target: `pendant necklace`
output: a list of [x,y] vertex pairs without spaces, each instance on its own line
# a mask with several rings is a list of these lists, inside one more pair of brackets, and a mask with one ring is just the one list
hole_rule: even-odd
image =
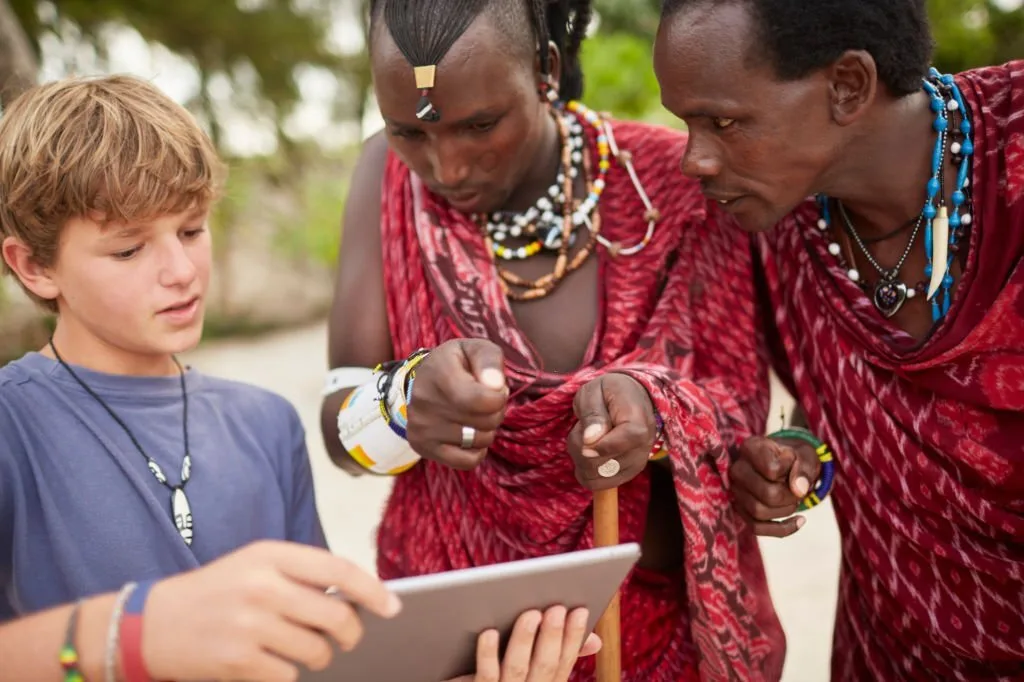
[[193,520],[191,508],[185,489],[191,474],[191,458],[189,450],[188,429],[188,403],[184,372],[182,367],[176,358],[172,358],[178,369],[181,388],[183,408],[184,458],[182,464],[180,482],[177,486],[171,485],[158,463],[146,453],[129,428],[105,402],[74,372],[69,364],[65,362],[57,350],[51,337],[49,345],[59,363],[91,397],[97,401],[111,417],[125,432],[135,447],[147,462],[147,467],[156,480],[171,491],[171,517],[177,531],[186,545],[191,546],[193,539]]

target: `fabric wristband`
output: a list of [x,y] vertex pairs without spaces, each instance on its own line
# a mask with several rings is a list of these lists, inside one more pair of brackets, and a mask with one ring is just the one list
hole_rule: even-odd
[[120,624],[120,645],[124,682],[153,682],[144,664],[142,650],[143,611],[150,591],[156,581],[139,582],[126,601]]
[[105,682],[118,682],[117,673],[117,656],[119,649],[120,627],[126,601],[137,586],[135,582],[130,582],[123,586],[119,593],[108,624],[107,639],[105,658]]

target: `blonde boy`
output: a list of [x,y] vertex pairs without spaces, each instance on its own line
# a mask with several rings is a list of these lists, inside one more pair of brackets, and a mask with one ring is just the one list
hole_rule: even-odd
[[223,167],[206,136],[187,112],[147,82],[130,76],[64,80],[34,88],[15,101],[0,120],[0,240],[5,267],[33,299],[58,315],[51,343],[0,369],[0,620],[120,587],[130,581],[155,579],[192,569],[259,539],[274,539],[323,546],[302,425],[294,409],[284,399],[255,387],[221,380],[181,367],[174,356],[195,346],[201,337],[212,260],[207,218],[221,185]]

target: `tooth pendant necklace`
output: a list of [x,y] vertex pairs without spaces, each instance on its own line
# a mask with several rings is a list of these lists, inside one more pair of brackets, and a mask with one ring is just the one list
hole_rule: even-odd
[[[973,208],[969,186],[974,149],[970,116],[966,103],[952,75],[939,73],[933,67],[922,84],[929,98],[934,120],[932,125],[935,135],[931,161],[931,173],[925,188],[926,199],[907,247],[896,266],[888,270],[884,269],[871,254],[840,201],[836,201],[845,228],[859,249],[880,277],[872,292],[872,302],[884,317],[889,318],[896,314],[907,300],[919,295],[925,296],[930,305],[933,323],[939,323],[950,311],[955,281],[951,270],[966,232],[973,222]],[[918,236],[922,232],[927,261],[923,273],[926,279],[911,287],[900,281],[899,274]],[[847,271],[848,278],[867,292],[867,287],[853,262],[845,263],[839,241],[832,238],[827,249]],[[825,234],[830,230],[829,196],[818,195],[820,215],[816,226]],[[955,181],[947,203],[944,189],[947,152],[952,165],[956,168]],[[954,117],[958,118],[958,125],[954,125]]]
[[913,298],[917,292],[899,279],[899,274],[914,245],[923,223],[923,214],[918,218],[908,243],[896,266],[889,270],[884,269],[871,254],[853,224],[843,204],[839,201],[838,208],[848,233],[853,237],[862,253],[879,275],[879,280],[874,286],[872,299],[875,306],[884,317],[890,318],[898,312],[908,298]]
[[69,364],[65,362],[57,350],[51,337],[49,344],[52,351],[60,364],[75,380],[111,417],[124,431],[140,454],[146,459],[148,469],[157,481],[171,491],[171,518],[178,533],[187,546],[191,546],[194,536],[192,511],[185,489],[191,475],[191,461],[188,434],[188,403],[184,371],[177,359],[173,358],[179,372],[183,406],[184,456],[181,469],[180,482],[177,486],[170,484],[166,476],[157,462],[145,452],[129,428],[117,415],[73,370]]

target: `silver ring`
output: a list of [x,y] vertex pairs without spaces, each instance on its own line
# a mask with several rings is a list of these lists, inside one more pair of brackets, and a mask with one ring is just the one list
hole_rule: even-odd
[[621,468],[619,462],[615,459],[610,459],[599,467],[598,467],[597,471],[600,476],[604,478],[611,478],[618,474]]
[[468,426],[462,426],[462,432],[461,449],[472,449],[475,440],[476,434],[475,428]]

